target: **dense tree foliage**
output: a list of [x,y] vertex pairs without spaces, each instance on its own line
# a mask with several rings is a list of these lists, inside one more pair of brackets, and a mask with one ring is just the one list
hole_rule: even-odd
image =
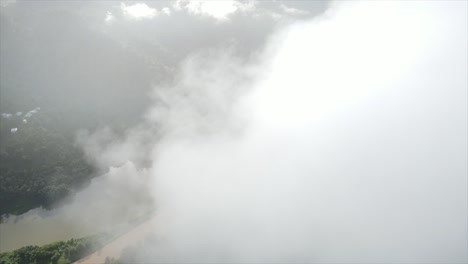
[[103,234],[76,239],[71,239],[67,241],[62,241],[56,242],[42,246],[26,246],[11,252],[0,253],[0,264],[21,264],[25,263],[34,264],[68,264],[80,259],[88,255],[102,246],[106,242],[109,240],[110,236]]
[[[56,202],[70,194],[74,190],[89,181],[93,174],[93,168],[86,160],[82,151],[74,145],[73,134],[58,126],[60,119],[54,114],[40,111],[24,122],[21,116],[14,115],[10,118],[0,118],[0,215],[8,213],[15,214],[20,214],[38,206],[49,208]],[[12,128],[18,128],[13,133]]]

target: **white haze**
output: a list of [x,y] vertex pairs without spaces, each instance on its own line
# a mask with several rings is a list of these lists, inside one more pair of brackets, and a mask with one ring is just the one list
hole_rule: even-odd
[[[231,50],[210,50],[188,57],[181,67],[172,86],[154,88],[154,105],[146,114],[144,123],[130,131],[124,139],[116,137],[109,131],[81,135],[80,140],[90,158],[99,166],[126,164],[120,168],[115,168],[105,177],[96,179],[89,188],[76,196],[70,208],[83,216],[72,224],[82,229],[88,219],[100,219],[103,226],[117,218],[117,209],[126,208],[123,214],[138,215],[155,205],[154,239],[139,249],[139,261],[153,263],[445,263],[463,263],[468,261],[467,192],[467,93],[468,81],[467,1],[415,1],[363,2],[341,1],[335,3],[326,13],[312,20],[294,24],[275,33],[262,52],[246,61],[235,57]],[[102,203],[86,208],[99,194],[106,185]],[[146,172],[136,169],[131,162],[152,164]]]
[[90,186],[76,194],[72,202],[68,201],[64,205],[49,211],[40,208],[32,210],[20,216],[12,216],[3,219],[4,221],[0,227],[0,239],[1,251],[10,251],[26,245],[41,245],[61,240],[97,234],[98,232],[120,233],[130,227],[133,221],[151,212],[153,205],[150,189],[146,184],[148,180],[148,173],[144,170],[139,170],[131,163],[126,163],[117,168],[110,168],[109,172],[93,180]]
[[[223,71],[223,66],[208,68],[210,58],[201,58],[198,67],[209,73],[200,75],[194,94],[201,93],[188,99],[190,112],[176,104],[166,117],[171,129],[154,150],[152,175],[157,213],[157,243],[148,247],[146,260],[152,262],[215,262],[281,263],[292,262],[389,263],[406,262],[465,262],[467,258],[467,13],[466,3],[412,2],[340,3],[320,18],[292,26],[272,39],[259,66],[265,72],[259,73],[242,65]],[[253,94],[242,97],[231,110],[236,125],[242,119],[247,125],[241,133],[226,133],[225,127],[219,124],[218,113],[226,113],[232,80],[240,72],[248,76],[253,72],[259,78],[250,84]],[[200,128],[209,128],[220,133],[198,133]],[[205,114],[195,115],[200,107],[207,109]],[[198,73],[189,67],[187,75]],[[161,113],[157,107],[152,113]]]

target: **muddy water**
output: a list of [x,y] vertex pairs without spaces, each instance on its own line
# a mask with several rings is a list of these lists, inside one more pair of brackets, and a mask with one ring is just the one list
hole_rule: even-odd
[[110,169],[109,173],[94,179],[88,187],[75,195],[72,201],[53,210],[35,209],[19,216],[11,216],[7,218],[3,218],[3,222],[0,226],[0,252],[10,251],[26,245],[41,245],[61,240],[86,236],[101,232],[108,232],[134,225],[134,220],[146,215],[152,211],[153,201],[150,195],[146,173],[135,168],[133,164],[128,162],[121,167]]
[[20,216],[13,216],[6,218],[2,224],[0,224],[0,252],[10,251],[26,245],[41,245],[57,241],[89,235],[101,228],[100,226],[85,228],[83,226],[77,225],[75,220],[72,217],[62,213],[51,213],[41,209],[34,209]]

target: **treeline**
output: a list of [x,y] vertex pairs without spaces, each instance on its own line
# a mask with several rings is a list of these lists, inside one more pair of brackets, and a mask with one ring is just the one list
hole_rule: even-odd
[[[6,214],[21,214],[38,207],[50,208],[65,197],[89,183],[97,174],[92,165],[87,161],[81,148],[75,144],[76,133],[81,129],[93,131],[100,127],[110,127],[116,132],[122,133],[127,128],[138,122],[138,118],[131,118],[118,112],[107,111],[91,113],[85,109],[78,111],[71,110],[62,105],[51,105],[42,97],[26,96],[22,98],[18,95],[10,95],[0,106],[0,216]],[[0,92],[2,100],[14,90],[0,85]],[[23,122],[24,117],[27,112],[40,106],[39,111]],[[16,115],[19,111],[23,115]],[[1,114],[8,114],[8,118]]]
[[[93,175],[93,168],[86,160],[82,151],[74,145],[73,134],[64,132],[64,130],[57,127],[59,121],[54,119],[53,115],[40,112],[24,123],[19,117],[1,118],[0,124],[0,214],[20,214],[40,206],[48,208],[88,182]],[[13,133],[11,128],[18,128]]]
[[26,263],[31,264],[66,264],[71,263],[89,255],[90,254],[103,246],[111,237],[105,234],[101,234],[99,235],[75,239],[71,239],[67,241],[62,241],[56,242],[42,246],[26,246],[11,252],[0,253],[0,264],[22,264]]

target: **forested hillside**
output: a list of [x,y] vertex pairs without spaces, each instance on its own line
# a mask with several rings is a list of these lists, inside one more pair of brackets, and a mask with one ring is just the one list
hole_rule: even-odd
[[49,207],[69,194],[75,189],[86,183],[93,175],[93,168],[86,160],[81,150],[75,146],[72,132],[68,132],[60,127],[61,121],[59,116],[53,113],[39,110],[28,118],[23,118],[27,113],[20,114],[14,113],[10,116],[6,112],[0,119],[0,135],[1,139],[0,152],[0,214],[20,214],[38,206]]

